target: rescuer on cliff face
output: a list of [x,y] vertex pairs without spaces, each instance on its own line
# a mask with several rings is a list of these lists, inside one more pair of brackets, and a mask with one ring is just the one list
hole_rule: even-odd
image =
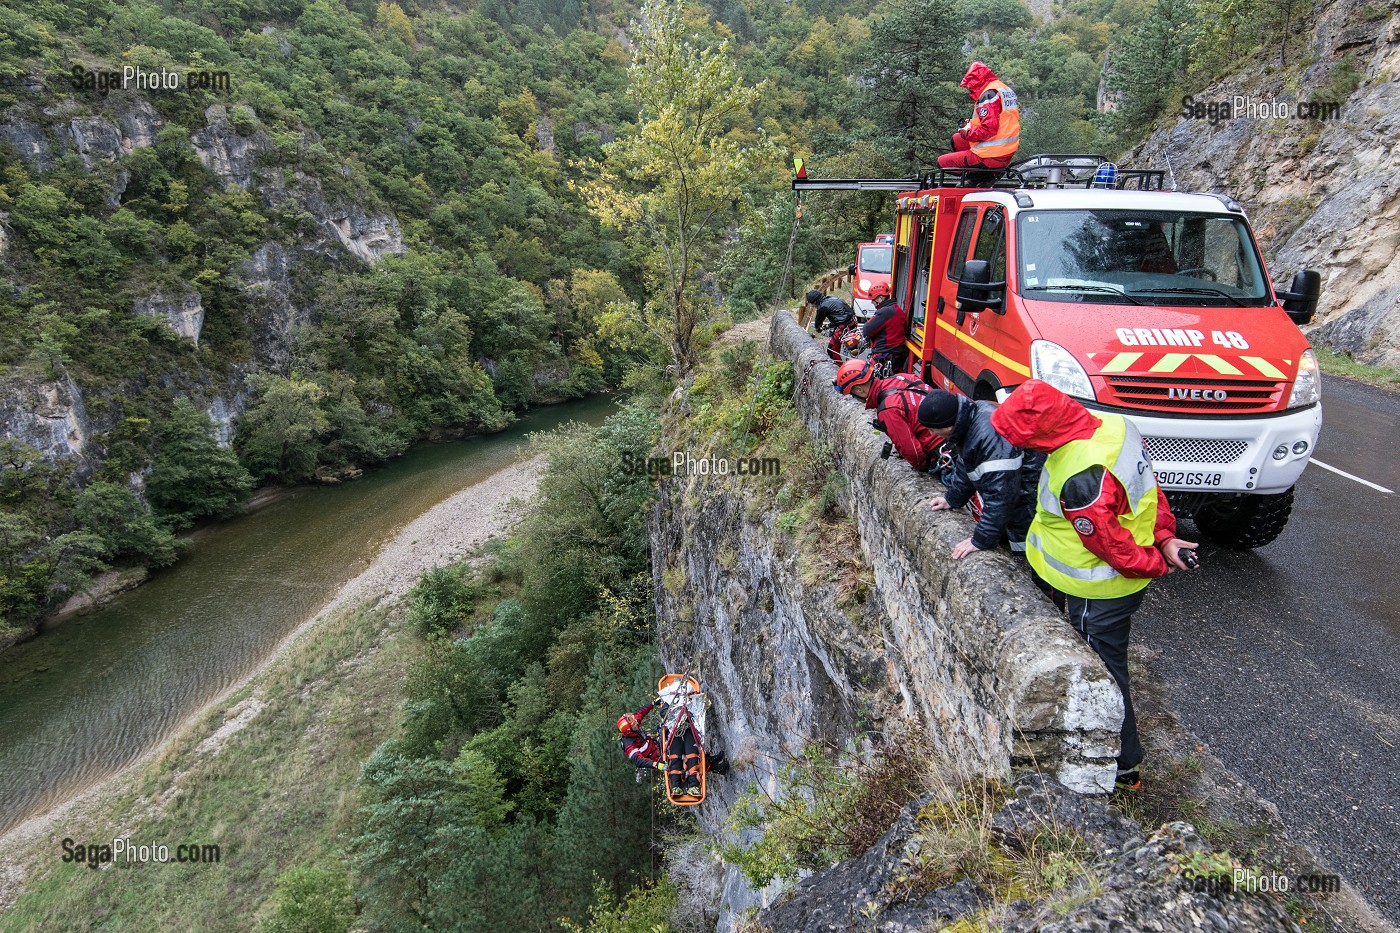
[[925,472],[937,464],[941,438],[919,423],[918,417],[919,403],[933,389],[906,372],[878,381],[874,376],[876,365],[873,361],[856,359],[845,362],[838,371],[835,387],[845,395],[850,395],[864,401],[867,409],[876,411],[876,428],[888,436],[894,448],[916,471]]
[[[642,730],[642,722],[657,704],[652,703],[633,713],[624,713],[617,721],[624,755],[641,769],[655,769],[666,773],[668,784],[674,794],[700,796],[699,759],[699,746],[688,726],[673,740],[670,754],[664,756],[660,741]],[[728,773],[728,764],[724,753],[706,754],[705,763],[708,771],[717,774]]]
[[1003,82],[983,62],[977,61],[968,69],[960,85],[967,89],[975,104],[972,118],[952,136],[953,151],[939,156],[938,165],[943,168],[985,168],[991,170],[1001,169],[1009,165],[1018,148],[1020,131],[1019,106],[1015,92]]
[[1026,539],[1026,554],[1038,583],[1102,660],[1117,682],[1124,702],[1117,784],[1130,788],[1140,787],[1138,767],[1143,757],[1131,701],[1127,658],[1132,614],[1139,606],[1150,579],[1196,566],[1195,544],[1176,537],[1176,520],[1157,483],[1139,431],[1119,414],[1091,411],[1049,384],[1033,379],[1019,386],[991,416],[991,426],[1013,446],[1048,454],[1039,482],[1036,511]]
[[995,549],[1005,538],[1013,552],[1024,553],[1026,535],[1034,514],[1036,485],[1045,458],[1043,454],[1020,451],[994,430],[990,419],[997,405],[986,401],[975,401],[935,388],[924,397],[918,409],[918,420],[925,429],[943,436],[945,445],[952,453],[952,466],[945,474],[946,494],[935,497],[929,504],[934,511],[963,508],[976,492],[981,498],[981,513],[973,534],[953,547],[951,556],[956,561],[976,551]]

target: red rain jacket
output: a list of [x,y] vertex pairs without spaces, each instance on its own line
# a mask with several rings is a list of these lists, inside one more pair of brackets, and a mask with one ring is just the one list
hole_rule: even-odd
[[[1075,528],[1087,549],[1128,578],[1150,578],[1164,576],[1170,568],[1159,549],[1162,543],[1176,536],[1176,521],[1165,496],[1159,493],[1153,547],[1140,546],[1118,519],[1131,511],[1124,488],[1106,467],[1095,466],[1065,481],[1060,502],[1066,518]],[[1089,410],[1059,390],[1039,380],[1030,380],[1016,389],[991,417],[993,428],[1016,447],[1049,454],[1070,441],[1090,438],[1102,423]],[[1089,519],[1088,524],[1074,521],[1080,517]],[[1079,530],[1082,525],[1092,530],[1087,534]]]

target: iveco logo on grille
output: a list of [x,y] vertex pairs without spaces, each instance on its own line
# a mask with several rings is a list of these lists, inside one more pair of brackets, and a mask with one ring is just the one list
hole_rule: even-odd
[[1168,399],[1219,401],[1227,401],[1228,395],[1226,391],[1218,389],[1202,389],[1175,387],[1168,387]]

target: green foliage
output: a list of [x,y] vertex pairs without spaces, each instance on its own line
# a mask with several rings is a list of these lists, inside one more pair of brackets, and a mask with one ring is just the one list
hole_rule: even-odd
[[239,420],[236,447],[255,476],[297,483],[310,478],[317,464],[328,421],[319,404],[325,394],[321,387],[294,374],[289,378],[268,374],[261,374],[253,379],[258,395]]
[[84,530],[95,536],[100,545],[98,553],[105,559],[137,560],[160,566],[173,562],[188,545],[179,540],[151,514],[144,502],[128,487],[105,481],[97,481],[89,484],[76,498],[73,511],[75,519]]
[[409,593],[409,622],[423,635],[442,634],[461,624],[473,607],[474,591],[467,579],[467,569],[461,566],[445,566],[431,569],[422,575]]
[[607,226],[624,232],[639,249],[645,249],[649,299],[642,310],[648,327],[664,338],[669,358],[653,360],[680,375],[696,363],[696,331],[712,315],[711,301],[699,290],[698,272],[713,263],[728,227],[746,201],[746,185],[774,156],[762,136],[748,140],[736,131],[757,104],[759,89],[746,86],[725,42],[705,47],[686,37],[677,0],[645,0],[639,13],[636,47],[629,73],[629,91],[641,110],[637,131],[605,147],[606,157],[595,178],[580,187],[589,204]]
[[259,927],[260,933],[347,933],[355,919],[355,902],[344,865],[337,863],[330,867],[297,866],[284,872],[277,878],[273,912]]
[[[620,470],[623,452],[648,452],[658,431],[655,411],[633,403],[597,428],[574,424],[533,440],[546,459],[539,491],[507,545],[496,550],[495,562],[473,579],[464,567],[441,568],[424,575],[412,591],[410,617],[426,638],[407,678],[403,729],[366,764],[354,852],[367,916],[376,929],[425,924],[435,929],[546,929],[562,916],[584,917],[598,882],[617,895],[646,879],[651,800],[617,750],[614,723],[619,709],[633,707],[655,684],[644,516],[651,485]],[[493,586],[513,590],[463,637],[452,637],[467,615],[480,619],[487,608],[472,608]],[[511,878],[510,897],[501,898],[500,878]]]
[[965,66],[962,48],[966,22],[957,0],[895,0],[884,5],[870,27],[870,55],[863,73],[864,100],[890,158],[902,172],[914,173],[931,164],[949,146],[948,139],[966,117],[971,103],[965,91],[957,86]]
[[664,933],[669,927],[669,919],[678,902],[678,893],[675,883],[667,877],[653,884],[635,888],[619,899],[605,884],[599,884],[595,890],[586,925],[564,922],[564,928],[571,933]]
[[188,525],[202,517],[227,513],[252,489],[252,478],[239,462],[233,452],[218,445],[212,421],[187,399],[177,399],[168,420],[159,433],[158,451],[152,463],[152,470],[146,481],[146,494],[153,506],[171,519],[177,527]]

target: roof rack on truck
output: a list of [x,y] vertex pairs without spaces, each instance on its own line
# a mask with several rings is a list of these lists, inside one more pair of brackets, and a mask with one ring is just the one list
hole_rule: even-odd
[[912,191],[939,188],[1035,189],[1075,187],[1151,191],[1164,190],[1165,170],[1120,168],[1100,154],[1037,154],[1003,169],[969,168],[937,168],[921,175],[899,178],[840,178],[814,179],[801,172],[791,185],[795,191],[816,190]]

